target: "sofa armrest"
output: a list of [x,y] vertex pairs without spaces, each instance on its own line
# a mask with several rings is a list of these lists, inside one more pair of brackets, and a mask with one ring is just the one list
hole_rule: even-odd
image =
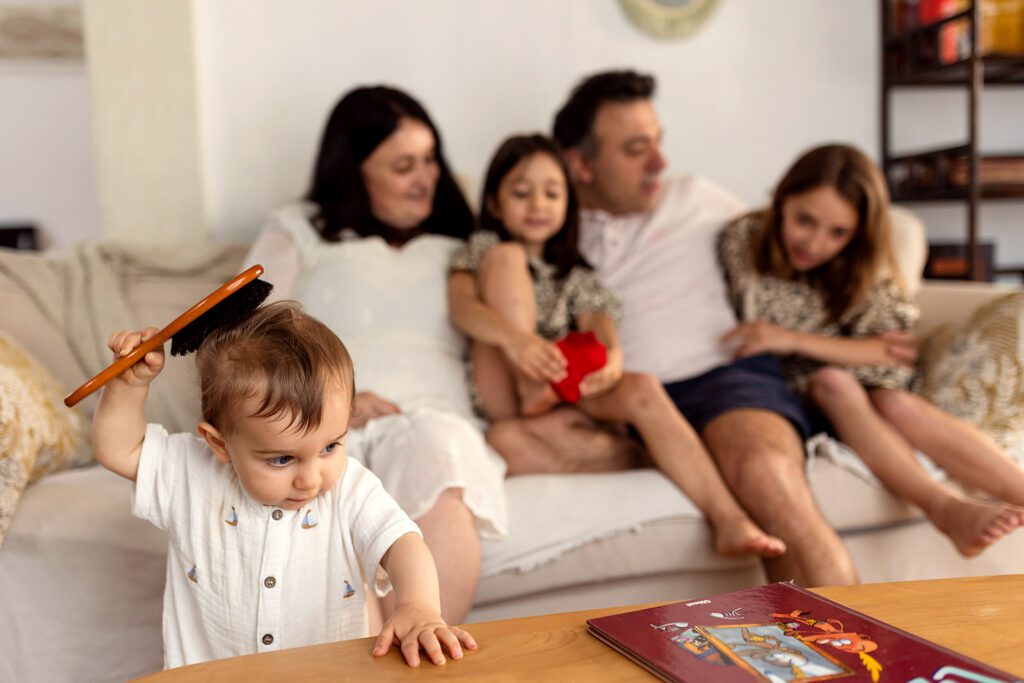
[[921,317],[916,330],[918,338],[926,338],[940,326],[951,322],[956,323],[965,322],[975,310],[986,303],[1010,292],[1019,291],[1019,288],[996,284],[961,281],[925,280],[917,295],[917,301],[921,309]]

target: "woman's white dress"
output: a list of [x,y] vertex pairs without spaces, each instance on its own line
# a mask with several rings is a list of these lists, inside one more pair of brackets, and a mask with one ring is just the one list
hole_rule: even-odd
[[370,391],[399,406],[402,413],[373,419],[362,429],[350,430],[346,445],[348,455],[361,461],[382,480],[385,488],[414,520],[428,511],[446,488],[463,488],[464,501],[475,516],[482,537],[502,536],[507,530],[504,491],[505,462],[484,442],[480,424],[471,410],[464,374],[465,339],[452,328],[447,313],[447,267],[451,254],[464,243],[453,238],[431,235],[416,237],[401,248],[390,247],[381,237],[362,238],[349,231],[339,243],[322,240],[309,221],[315,207],[308,203],[286,205],[272,214],[245,261],[264,265],[266,281],[275,285],[274,299],[293,298],[302,303],[306,311],[328,325],[344,342],[354,361],[357,391]]

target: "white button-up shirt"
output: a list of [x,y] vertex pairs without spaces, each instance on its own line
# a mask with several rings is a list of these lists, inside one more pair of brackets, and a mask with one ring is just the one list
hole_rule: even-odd
[[665,383],[691,378],[731,361],[719,339],[736,324],[716,257],[715,240],[723,227],[747,209],[739,199],[713,184],[694,175],[666,180],[654,211],[647,213],[616,215],[590,209],[582,212],[580,249],[605,284],[619,296],[624,308],[619,330],[627,370],[653,374]]
[[382,596],[391,586],[380,564],[381,557],[400,536],[420,530],[383,489],[377,477],[350,458],[338,483],[299,510],[285,510],[257,503],[244,492],[232,467],[219,462],[203,440],[192,434],[169,435],[159,424],[147,427],[132,504],[134,514],[168,532],[169,546],[163,620],[166,668],[214,659],[366,636],[368,632],[364,582],[371,583]]

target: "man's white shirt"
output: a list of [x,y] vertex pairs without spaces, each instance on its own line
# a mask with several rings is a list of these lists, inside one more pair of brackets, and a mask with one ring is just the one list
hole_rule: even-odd
[[716,255],[716,240],[723,227],[748,209],[739,199],[708,181],[693,175],[666,180],[653,212],[615,215],[602,211],[586,210],[582,211],[580,249],[604,283],[621,298],[624,313],[619,328],[626,370],[654,374],[663,384],[688,379],[731,361],[720,340],[736,323]]

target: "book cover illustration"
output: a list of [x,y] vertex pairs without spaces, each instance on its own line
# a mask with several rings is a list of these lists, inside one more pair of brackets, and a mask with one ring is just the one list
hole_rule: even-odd
[[605,643],[665,680],[695,683],[707,681],[722,682],[810,683],[817,681],[839,681],[853,683],[1024,683],[1018,678],[896,628],[788,583],[777,583],[758,588],[588,620],[588,630]]

